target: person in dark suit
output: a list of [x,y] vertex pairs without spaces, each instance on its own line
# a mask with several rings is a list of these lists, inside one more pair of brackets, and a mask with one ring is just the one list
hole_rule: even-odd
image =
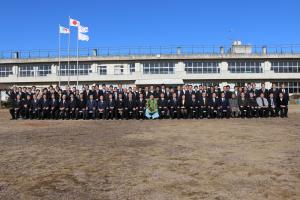
[[144,119],[146,106],[146,99],[145,101],[144,96],[142,92],[141,94],[140,92],[139,97],[136,101],[136,108],[137,114],[136,112],[136,117],[139,121],[139,119]]
[[240,97],[240,93],[239,88],[238,86],[234,86],[234,91],[233,92],[236,96],[238,99]]
[[193,87],[192,85],[189,85],[187,91],[185,93],[185,99],[189,102],[191,99],[192,98],[192,94],[195,94],[195,90],[194,92]]
[[288,117],[288,101],[286,97],[285,97],[286,95],[284,93],[280,92],[279,95],[278,102],[277,100],[277,105],[279,112],[280,117]]
[[230,86],[228,85],[223,87],[225,89],[223,91],[225,95],[225,97],[228,101],[232,96],[232,92],[230,90]]
[[145,99],[149,99],[152,93],[149,91],[149,87],[146,86],[144,92],[143,96],[144,96]]
[[68,102],[69,104],[69,110],[68,119],[74,119],[76,116],[76,110],[77,106],[78,102],[77,104],[77,99],[75,98],[73,94],[71,94],[70,97],[70,101]]
[[[189,111],[189,101],[187,99],[186,95],[182,95],[180,101],[179,100],[180,113],[180,117],[184,119],[187,119]],[[187,96],[189,96],[188,94],[188,90],[187,92]]]
[[244,92],[242,92],[241,94],[240,92],[240,97],[238,99],[238,103],[241,114],[241,116],[242,118],[249,117],[249,111],[248,107],[249,103]]
[[211,118],[215,118],[219,116],[218,114],[219,106],[219,100],[216,96],[216,93],[212,93],[208,103],[209,111],[210,114],[209,114]]
[[[177,99],[180,99],[181,97],[184,93],[180,85],[177,86],[176,95]],[[172,96],[172,98],[173,98],[173,97]]]
[[193,94],[192,94],[191,98],[188,104],[189,104],[189,118],[194,119],[192,118],[198,119],[199,117],[199,102],[196,98],[196,93],[195,93]]
[[43,94],[43,98],[41,100],[41,107],[42,115],[42,119],[48,119],[49,117],[49,108],[50,106],[48,98],[47,100],[47,95],[45,94]]
[[77,102],[77,107],[75,112],[76,118],[76,120],[80,119],[81,117],[84,121],[86,118],[86,99],[84,99],[84,95],[82,94],[80,94],[79,99]]
[[265,88],[265,84],[263,83],[261,83],[261,90],[260,88],[258,92],[259,94],[263,93],[264,95],[264,97],[269,97],[269,90]]
[[62,97],[62,98],[59,103],[59,117],[63,120],[68,118],[69,110],[69,104],[67,100],[67,96],[64,94]]
[[32,97],[30,111],[30,119],[41,119],[41,101],[40,96],[36,97],[38,96],[34,95]]
[[165,96],[165,99],[170,100],[172,98],[172,94],[169,87],[166,87],[166,91],[164,92]]
[[98,101],[94,100],[93,95],[90,95],[89,98],[86,103],[86,116],[87,118],[85,119],[96,119],[96,114],[97,102]]
[[15,98],[12,102],[12,108],[10,109],[10,113],[13,120],[17,120],[20,116],[20,112],[23,107],[23,101],[21,100],[21,96],[22,95],[18,94],[16,96],[16,100]]
[[124,109],[125,103],[124,98],[123,100],[123,95],[121,94],[119,94],[118,97],[116,104],[116,113],[115,115],[116,119],[124,119],[125,113]]
[[225,93],[221,93],[221,96],[219,104],[219,117],[221,118],[225,118],[223,117],[229,118],[230,116],[230,108],[228,99],[225,97]]
[[172,119],[175,119],[175,115],[176,116],[178,120],[180,117],[180,108],[179,101],[177,97],[177,93],[173,93],[172,98],[169,102],[169,107],[170,115]]
[[272,93],[270,93],[269,96],[268,100],[269,108],[270,116],[272,117],[274,117],[278,116],[277,100],[278,99],[274,98],[274,94]]
[[249,104],[248,107],[250,116],[248,117],[259,117],[259,112],[257,111],[259,111],[256,99],[255,100],[254,95],[251,91],[249,94],[249,101],[248,99]]
[[257,96],[258,98],[260,94],[258,89],[256,89],[256,84],[254,83],[252,83],[250,91],[251,92],[253,93],[253,96],[256,100]]
[[168,118],[168,99],[165,98],[165,93],[161,92],[160,94],[160,98],[158,100],[158,110],[160,118],[160,119],[164,119]]
[[221,96],[221,92],[222,94],[221,90],[218,85],[215,85],[214,87],[214,91],[216,94],[219,99]]
[[203,118],[210,118],[209,111],[209,104],[207,96],[208,95],[204,92],[203,94],[202,92],[202,95],[199,100],[200,110],[200,116],[201,120]]
[[274,98],[277,99],[278,99],[279,93],[277,92],[279,92],[278,88],[277,88],[275,83],[272,83],[272,86],[270,90],[269,89],[269,93],[273,93]]
[[159,87],[158,85],[155,89],[155,91],[153,93],[155,99],[159,99],[160,98],[160,94],[161,92]]
[[107,104],[105,100],[104,101],[104,97],[105,96],[101,95],[100,94],[99,99],[97,103],[98,104],[97,106],[97,110],[96,114],[98,119],[106,119],[106,110]]
[[116,106],[115,99],[113,99],[113,95],[111,94],[109,94],[107,102],[106,113],[106,119],[110,119],[112,120],[115,116],[115,112]]
[[130,119],[135,119],[136,117],[136,103],[134,97],[133,99],[133,95],[131,92],[128,94],[128,98],[125,101],[124,108],[125,106],[125,117],[127,120]]
[[[278,96],[281,92],[283,95],[283,97],[287,103],[288,105],[289,97],[289,92],[287,88],[286,89],[284,83],[282,83],[281,86],[278,91]],[[278,97],[279,99],[279,96]]]
[[14,86],[11,90],[6,90],[6,94],[8,95],[9,99],[8,98],[9,102],[14,102],[12,101],[16,100],[16,96],[17,96],[19,92],[18,93],[17,87]]
[[52,94],[51,97],[51,99],[49,103],[50,105],[50,109],[49,114],[52,120],[53,119],[58,119],[59,107],[59,102],[56,98],[54,94]]
[[21,116],[22,115],[24,119],[29,119],[30,117],[31,100],[31,95],[29,94],[27,94],[26,98],[23,102],[23,107],[22,112]]

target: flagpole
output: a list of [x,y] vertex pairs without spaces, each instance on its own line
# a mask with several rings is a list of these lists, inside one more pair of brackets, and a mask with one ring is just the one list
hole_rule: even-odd
[[77,27],[78,31],[77,36],[77,88],[78,90],[78,86],[79,82],[78,84],[79,80],[78,81],[79,78],[79,70],[78,72],[79,64],[79,52],[78,41],[79,27]]
[[58,44],[59,42],[58,47],[58,70],[59,84],[59,88],[61,84],[60,69],[60,63],[61,65],[60,58],[60,48],[61,44],[59,43],[61,43],[60,38],[60,23],[59,26],[59,40]]
[[[68,87],[70,84],[70,38],[71,32],[70,30],[68,41],[68,71],[67,69],[68,75]],[[69,18],[69,23],[68,21],[69,25],[69,31],[70,29],[70,15]]]

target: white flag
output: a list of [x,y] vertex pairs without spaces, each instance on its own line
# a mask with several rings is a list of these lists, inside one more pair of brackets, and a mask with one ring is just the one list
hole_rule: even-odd
[[86,27],[79,25],[78,27],[78,31],[81,33],[87,33],[88,31],[88,27]]
[[81,24],[80,23],[78,20],[72,19],[70,17],[70,24],[69,22],[70,26],[73,26],[77,27]]
[[66,28],[62,26],[59,26],[59,33],[64,34],[70,34],[70,29]]
[[85,34],[78,32],[78,40],[85,41],[89,41],[89,36]]

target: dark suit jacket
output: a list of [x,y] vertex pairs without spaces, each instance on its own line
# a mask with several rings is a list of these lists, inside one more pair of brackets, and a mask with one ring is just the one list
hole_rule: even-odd
[[[284,92],[283,92],[283,88],[280,88],[278,94],[279,95],[279,93],[283,93],[283,94],[284,97],[287,102],[289,101],[289,92],[287,88],[284,88]],[[277,97],[279,98],[279,96]]]
[[43,108],[48,108],[50,106],[49,101],[48,99],[44,100],[45,99],[41,99],[40,102],[42,108],[45,109]]
[[204,103],[203,97],[200,97],[199,101],[199,105],[202,107],[203,106],[207,107],[209,104],[209,100],[206,96],[205,98],[205,102]]
[[217,98],[216,97],[214,102],[213,99],[214,98],[210,98],[208,103],[209,107],[214,107],[212,108],[217,109],[219,106],[219,99]]
[[138,109],[142,109],[145,108],[146,104],[146,100],[144,99],[141,100],[140,98],[136,100],[136,107],[138,107]]
[[168,107],[168,99],[164,98],[162,101],[161,97],[159,100],[158,98],[158,108],[161,108]]
[[174,99],[172,98],[169,102],[169,107],[173,107],[173,109],[177,109],[179,107],[179,103],[178,98]]
[[239,96],[238,101],[239,106],[248,107],[249,103],[248,99],[246,98],[244,98],[244,100],[240,97]]
[[77,102],[77,106],[79,110],[85,109],[86,107],[86,101],[84,99],[82,100],[79,99]]
[[274,98],[278,98],[278,92],[279,92],[277,88],[273,89],[272,87],[269,91],[269,94],[272,93],[274,94]]
[[194,99],[190,99],[189,103],[189,107],[193,109],[195,109],[199,107],[199,101],[196,99],[192,100]]
[[60,108],[66,108],[64,109],[69,108],[69,103],[66,99],[65,101],[61,100],[59,104],[60,106]]
[[31,109],[40,109],[41,107],[41,101],[37,99],[36,100],[35,102],[32,98],[31,103]]
[[106,101],[102,100],[103,101],[99,100],[98,103],[97,108],[100,109],[106,109],[107,105]]
[[179,104],[180,108],[184,108],[182,107],[187,108],[189,107],[189,100],[185,99],[184,103],[182,99],[179,101]]
[[126,108],[129,110],[131,110],[136,107],[136,103],[134,99],[130,100],[128,98],[125,102],[124,107],[125,105],[125,109]]
[[15,108],[21,109],[23,107],[23,103],[25,103],[21,100],[17,101],[18,100],[13,100],[12,104],[12,108],[17,109]]
[[56,109],[58,109],[59,105],[59,103],[57,99],[53,99],[55,100],[51,99],[50,102],[50,107]]
[[266,88],[264,92],[263,91],[261,88],[258,93],[259,93],[260,96],[261,93],[265,93],[264,94],[265,98],[268,98],[269,96],[269,90],[267,89]]
[[220,98],[220,105],[221,109],[225,110],[228,109],[229,103],[228,99],[224,98],[225,99]]
[[288,100],[286,98],[280,99],[280,97],[277,101],[277,106],[280,107],[282,105],[287,106],[288,104]]

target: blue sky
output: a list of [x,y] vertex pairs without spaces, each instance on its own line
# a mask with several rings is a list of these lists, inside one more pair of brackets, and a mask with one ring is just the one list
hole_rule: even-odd
[[[68,25],[68,15],[79,20],[81,24],[89,27],[90,42],[80,42],[80,47],[100,47],[168,45],[230,44],[231,39],[238,39],[248,44],[300,44],[300,0],[243,0],[209,0],[205,1],[195,0],[87,0],[70,1],[56,0],[28,0],[24,1],[12,0],[2,0],[0,7],[1,30],[0,45],[0,50],[56,49],[58,42],[58,24]],[[76,43],[75,34],[72,34],[71,47],[75,47]],[[67,43],[66,36],[62,40],[62,46],[66,47]]]

